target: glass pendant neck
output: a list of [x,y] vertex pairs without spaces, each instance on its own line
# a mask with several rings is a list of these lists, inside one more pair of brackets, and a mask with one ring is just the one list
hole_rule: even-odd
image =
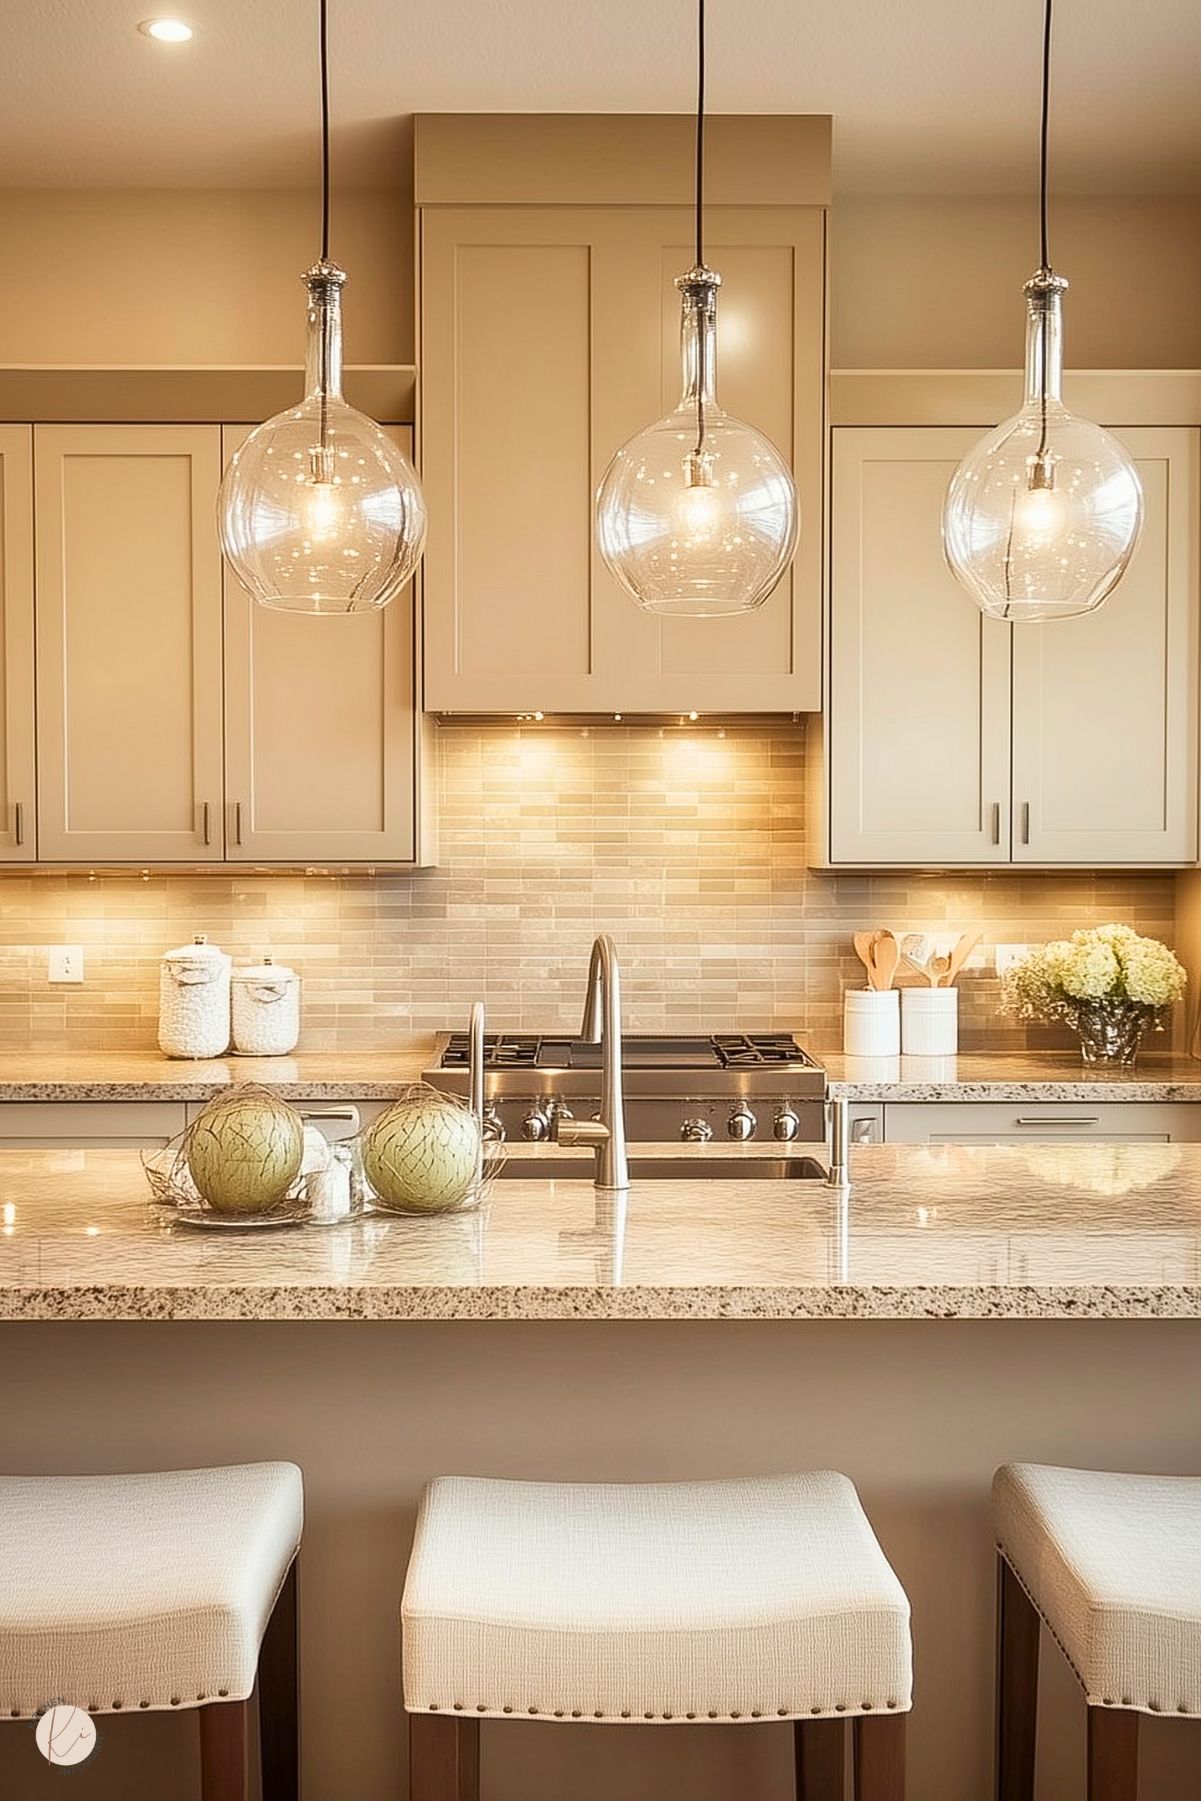
[[682,299],[681,330],[681,349],[683,384],[681,406],[692,405],[707,407],[716,405],[716,319],[717,291],[721,283],[720,275],[701,264],[675,279]]
[[347,279],[344,270],[323,257],[309,269],[302,278],[308,289],[308,330],[305,381],[306,397],[342,398],[342,340],[341,291]]
[[1038,406],[1046,402],[1062,405],[1063,336],[1062,297],[1068,286],[1066,279],[1043,267],[1026,283],[1027,319],[1025,361],[1025,402],[1027,406]]

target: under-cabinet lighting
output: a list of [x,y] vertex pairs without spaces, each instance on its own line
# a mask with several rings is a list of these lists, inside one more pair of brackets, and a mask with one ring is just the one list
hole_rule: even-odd
[[193,38],[193,28],[182,20],[173,18],[156,18],[141,22],[138,28],[143,34],[158,42],[172,44],[185,43]]

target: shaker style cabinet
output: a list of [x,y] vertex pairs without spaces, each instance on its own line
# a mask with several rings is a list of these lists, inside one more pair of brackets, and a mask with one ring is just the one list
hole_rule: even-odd
[[38,856],[51,861],[219,861],[222,855],[221,818],[222,789],[220,561],[211,510],[220,472],[218,433],[208,426],[43,426],[35,429],[38,819]]
[[[209,425],[82,425],[0,429],[5,506],[3,651],[6,716],[0,798],[10,800],[0,856],[33,861],[33,695],[28,675],[36,613],[37,859],[64,864],[415,864],[432,856],[432,831],[421,802],[430,726],[416,706],[415,600],[411,589],[381,612],[342,619],[272,613],[253,604],[221,562],[214,515],[223,458],[250,428]],[[29,558],[29,445],[32,436],[36,504],[36,569]]]
[[1142,538],[1127,574],[1095,615],[1037,626],[1013,626],[984,618],[944,564],[940,533],[943,496],[955,465],[985,427],[839,428],[833,433],[830,658],[826,752],[828,855],[834,865],[1181,864],[1197,858],[1198,666],[1198,433],[1194,428],[1138,426],[1120,431],[1144,480],[1146,512]]
[[0,709],[0,862],[27,862],[35,856],[36,812],[34,696],[33,535],[32,434],[28,425],[0,426]]
[[[424,704],[442,712],[790,712],[819,708],[823,530],[822,455],[825,371],[825,195],[828,184],[828,139],[755,182],[751,174],[755,133],[814,121],[718,120],[741,133],[744,172],[706,213],[706,258],[724,278],[718,301],[718,402],[768,434],[794,468],[802,515],[798,556],[760,611],[731,619],[665,620],[642,611],[608,573],[595,546],[592,499],[608,462],[625,440],[675,407],[681,393],[677,276],[694,262],[693,219],[686,205],[656,203],[688,192],[689,131],[682,120],[419,120],[416,180],[420,227],[421,467],[431,517],[425,564]],[[813,204],[769,204],[786,179]],[[670,180],[651,152],[671,128]],[[500,134],[504,169],[486,152]]]
[[[415,713],[415,602],[412,584],[385,609],[345,617],[300,615],[258,607],[227,568],[224,572],[226,856],[231,861],[415,862],[419,822],[419,761],[425,750],[420,715]],[[224,455],[228,460],[251,427],[224,428]],[[398,439],[411,451],[409,428],[397,428]]]

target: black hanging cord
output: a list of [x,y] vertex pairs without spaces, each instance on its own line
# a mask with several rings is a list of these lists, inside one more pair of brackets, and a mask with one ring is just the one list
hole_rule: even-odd
[[706,60],[705,0],[698,0],[698,36],[695,195],[695,262],[697,267],[703,266],[704,151]]
[[322,135],[322,204],[321,255],[323,260],[327,260],[329,255],[330,201],[330,146],[327,20],[327,0],[319,0],[320,63]]
[[1045,0],[1042,70],[1042,92],[1040,138],[1040,239],[1042,268],[1049,269],[1048,188],[1049,89],[1050,82],[1053,0]]

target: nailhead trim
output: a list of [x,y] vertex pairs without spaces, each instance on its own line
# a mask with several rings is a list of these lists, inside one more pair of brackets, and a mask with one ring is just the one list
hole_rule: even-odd
[[[536,1704],[515,1705],[507,1702],[495,1708],[484,1702],[466,1704],[457,1700],[448,1707],[433,1703],[410,1707],[407,1711],[436,1713],[473,1711],[479,1715],[508,1716],[521,1712],[531,1716],[547,1716],[556,1719],[631,1720],[635,1715],[628,1707],[607,1715],[603,1709],[559,1708],[549,1710]],[[684,1712],[645,1710],[638,1717],[645,1721],[677,1722],[681,1720],[692,1722],[702,1718],[710,1721],[751,1719],[757,1721],[771,1715],[781,1719],[801,1717],[801,1709],[782,1706],[732,1711],[724,1714],[716,1710]],[[854,1705],[842,1702],[826,1707],[811,1705],[806,1712],[812,1718],[843,1716],[849,1711],[868,1714],[897,1710],[901,1705],[897,1699],[891,1698],[881,1703],[865,1700]]]

